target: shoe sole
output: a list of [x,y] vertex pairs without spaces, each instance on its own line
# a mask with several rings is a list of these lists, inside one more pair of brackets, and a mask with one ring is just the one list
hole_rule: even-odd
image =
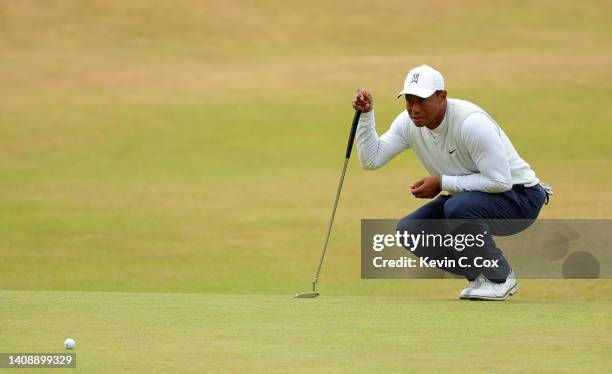
[[518,284],[514,284],[516,285],[511,289],[509,291],[505,296],[501,297],[476,297],[468,296],[467,299],[475,301],[503,301],[507,299],[510,296],[514,295],[518,290]]

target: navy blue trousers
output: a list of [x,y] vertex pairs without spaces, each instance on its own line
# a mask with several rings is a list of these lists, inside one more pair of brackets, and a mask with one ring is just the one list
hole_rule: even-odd
[[509,191],[501,193],[488,193],[477,191],[469,191],[454,196],[441,195],[400,220],[396,231],[415,233],[421,232],[477,234],[486,233],[483,246],[467,248],[459,252],[453,248],[439,248],[423,247],[411,252],[418,257],[427,257],[431,259],[457,259],[465,256],[464,263],[472,264],[476,257],[491,260],[497,260],[497,267],[489,267],[483,268],[454,266],[439,268],[473,280],[481,274],[495,282],[504,282],[511,270],[510,266],[493,239],[492,235],[503,236],[514,235],[530,226],[536,219],[547,198],[545,190],[539,184],[532,187],[516,185]]

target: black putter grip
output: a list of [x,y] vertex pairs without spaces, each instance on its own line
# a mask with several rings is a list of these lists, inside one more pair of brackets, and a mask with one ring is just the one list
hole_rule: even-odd
[[361,111],[357,110],[356,110],[354,116],[350,133],[347,146],[345,158],[350,158],[352,148],[354,141],[354,140],[356,133],[357,127],[361,113]]

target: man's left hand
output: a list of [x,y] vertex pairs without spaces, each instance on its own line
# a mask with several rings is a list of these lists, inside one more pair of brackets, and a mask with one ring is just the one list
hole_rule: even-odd
[[441,191],[441,181],[439,176],[428,176],[417,181],[411,185],[411,193],[417,198],[432,198],[438,195]]

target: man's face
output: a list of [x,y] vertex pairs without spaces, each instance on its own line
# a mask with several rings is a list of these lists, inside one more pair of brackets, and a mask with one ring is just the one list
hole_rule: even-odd
[[435,128],[440,124],[444,116],[446,109],[446,91],[442,91],[437,94],[435,93],[427,98],[423,98],[413,95],[405,94],[406,106],[409,116],[417,127],[421,127],[426,126],[430,128]]

